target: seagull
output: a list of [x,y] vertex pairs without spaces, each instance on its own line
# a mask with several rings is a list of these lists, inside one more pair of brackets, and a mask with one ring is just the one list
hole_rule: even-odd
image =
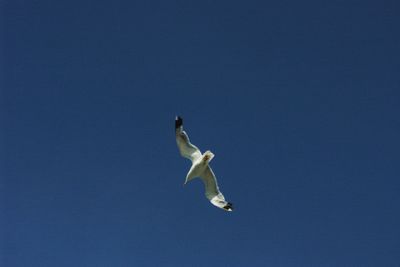
[[205,195],[209,200],[212,204],[219,208],[223,209],[227,211],[233,211],[233,207],[232,203],[226,201],[223,195],[220,191],[217,182],[216,178],[209,164],[209,162],[213,159],[214,155],[211,151],[207,150],[203,155],[201,152],[196,146],[191,143],[187,134],[183,129],[183,120],[180,116],[176,116],[175,121],[175,125],[176,141],[181,155],[186,158],[192,160],[192,165],[187,175],[185,180],[184,185],[193,179],[199,177],[203,182],[205,186]]

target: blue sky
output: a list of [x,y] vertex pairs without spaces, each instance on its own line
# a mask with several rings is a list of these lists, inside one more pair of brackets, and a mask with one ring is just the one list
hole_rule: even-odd
[[[0,232],[1,241],[0,259],[6,267],[33,266],[282,266],[397,266],[400,262],[400,166],[399,162],[400,104],[400,64],[399,5],[397,1],[204,1],[198,2],[176,1],[28,1],[17,0],[2,2],[2,18],[0,116],[1,123]],[[203,151],[210,149],[216,155],[211,164],[227,199],[234,203],[236,211],[228,213],[214,207],[205,199],[203,185],[198,179],[182,187],[190,162],[179,156],[174,137],[174,116],[181,115],[192,141]]]

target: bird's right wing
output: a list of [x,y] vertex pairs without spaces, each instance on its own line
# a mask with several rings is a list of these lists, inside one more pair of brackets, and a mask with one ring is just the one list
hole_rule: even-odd
[[215,175],[212,170],[210,166],[207,166],[203,172],[200,176],[200,177],[203,182],[205,186],[205,194],[212,204],[218,207],[227,211],[232,211],[233,209],[232,203],[227,202],[222,194],[219,189]]
[[205,193],[207,198],[211,200],[212,198],[216,196],[221,195],[220,198],[224,200],[224,196],[222,194],[219,190],[215,175],[210,167],[211,166],[207,166],[200,176],[200,177],[203,182],[205,186]]
[[181,117],[177,116],[175,120],[176,141],[181,155],[186,158],[190,159],[192,162],[196,160],[202,156],[201,152],[197,147],[190,143],[189,137],[183,129],[183,121]]

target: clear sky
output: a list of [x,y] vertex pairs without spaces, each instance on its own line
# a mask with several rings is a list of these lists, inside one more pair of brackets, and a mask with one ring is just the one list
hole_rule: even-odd
[[[329,1],[140,1],[2,0],[1,32],[0,152],[0,265],[7,267],[126,266],[400,266],[400,63],[399,4],[398,0],[386,1],[337,0]],[[209,149],[216,155],[211,163],[225,197],[235,205],[235,212],[229,213],[212,206],[204,196],[204,187],[199,179],[182,187],[190,162],[179,155],[174,136],[174,116],[181,115],[190,138],[202,151]]]

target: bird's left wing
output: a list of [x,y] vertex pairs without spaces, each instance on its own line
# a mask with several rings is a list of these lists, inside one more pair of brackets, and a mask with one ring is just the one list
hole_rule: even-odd
[[183,129],[183,121],[181,117],[177,116],[175,120],[175,124],[176,140],[180,153],[183,157],[190,159],[192,162],[196,160],[202,156],[201,151],[195,146],[191,143],[190,142],[189,138],[185,131]]

